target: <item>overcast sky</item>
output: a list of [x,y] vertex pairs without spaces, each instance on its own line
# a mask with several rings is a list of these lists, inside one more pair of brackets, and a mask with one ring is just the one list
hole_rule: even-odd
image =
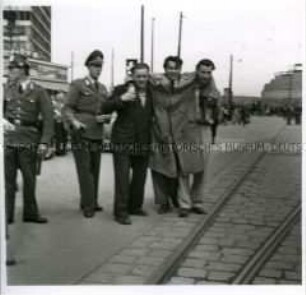
[[217,67],[215,75],[218,86],[221,90],[228,85],[229,57],[230,53],[234,54],[234,94],[260,95],[263,85],[272,78],[274,73],[279,71],[288,70],[293,63],[302,62],[304,22],[304,0],[258,0],[254,1],[236,0],[200,0],[196,1],[190,0],[173,1],[159,0],[101,0],[97,1],[89,0],[69,1],[52,1],[52,58],[54,62],[70,65],[72,50],[75,64],[74,73],[75,78],[86,74],[86,69],[83,65],[86,57],[93,49],[101,49],[105,55],[105,64],[101,80],[109,87],[110,79],[111,49],[115,49],[115,83],[122,83],[125,71],[125,58],[139,58],[140,52],[140,4],[145,4],[145,62],[150,62],[151,17],[155,17],[155,61],[154,66],[156,71],[162,71],[163,59],[168,55],[176,54],[177,48],[179,11],[183,11],[184,15],[182,43],[182,57],[184,61],[183,71],[192,71],[197,61],[203,58],[210,58],[215,62]]

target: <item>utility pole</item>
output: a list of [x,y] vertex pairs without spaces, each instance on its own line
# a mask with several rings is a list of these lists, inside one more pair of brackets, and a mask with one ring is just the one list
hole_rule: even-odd
[[233,56],[231,53],[230,58],[230,65],[229,78],[228,95],[228,101],[229,105],[230,117],[232,117],[233,107]]
[[151,66],[151,71],[153,74],[154,70],[154,41],[155,25],[155,19],[153,16],[152,20],[151,29],[151,63],[150,68]]
[[177,56],[180,57],[181,57],[181,49],[182,33],[183,17],[183,13],[181,12],[180,11],[179,27],[178,42],[178,47]]
[[115,88],[114,87],[114,50],[112,47],[111,58],[111,89]]
[[71,71],[71,83],[73,81],[74,77],[74,53],[75,52],[71,51],[71,63],[70,67]]
[[141,5],[141,22],[140,39],[140,62],[143,63],[144,61],[144,5]]

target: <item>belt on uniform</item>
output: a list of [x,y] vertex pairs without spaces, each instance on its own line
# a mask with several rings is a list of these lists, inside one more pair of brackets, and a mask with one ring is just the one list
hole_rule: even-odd
[[13,124],[19,126],[29,127],[33,127],[37,128],[37,123],[33,122],[25,121],[20,119],[16,119],[8,118],[8,121]]
[[76,114],[88,114],[94,116],[98,115],[95,111],[89,112],[91,111],[77,111]]

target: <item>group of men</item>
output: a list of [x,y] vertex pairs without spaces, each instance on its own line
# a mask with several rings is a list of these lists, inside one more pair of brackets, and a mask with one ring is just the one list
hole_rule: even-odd
[[[114,219],[121,224],[131,224],[130,215],[146,216],[143,206],[145,185],[148,168],[151,167],[155,199],[160,214],[169,212],[172,206],[177,207],[179,216],[186,217],[192,212],[199,214],[205,214],[202,204],[204,179],[208,155],[205,151],[205,144],[211,140],[210,128],[215,122],[215,114],[218,107],[219,93],[215,85],[212,75],[215,65],[210,59],[203,59],[197,64],[194,73],[181,74],[183,62],[178,56],[168,56],[164,62],[164,75],[151,75],[149,66],[144,63],[137,63],[132,70],[131,79],[124,84],[116,87],[109,96],[105,86],[98,81],[103,68],[104,56],[100,50],[94,50],[84,62],[88,70],[88,75],[71,83],[62,112],[70,132],[72,149],[76,167],[80,189],[80,208],[85,218],[93,218],[96,212],[104,210],[98,202],[99,175],[103,140],[103,125],[110,122],[113,112],[118,113],[112,128],[111,145],[113,156],[115,183],[114,194]],[[23,178],[23,193],[24,199],[23,222],[46,223],[48,220],[40,215],[36,201],[35,190],[38,161],[46,152],[53,134],[53,113],[51,101],[45,90],[29,79],[29,65],[23,56],[16,56],[9,64],[10,78],[4,93],[4,122],[6,210],[8,224],[14,222],[14,208],[16,189],[16,179],[17,169],[21,170]]]

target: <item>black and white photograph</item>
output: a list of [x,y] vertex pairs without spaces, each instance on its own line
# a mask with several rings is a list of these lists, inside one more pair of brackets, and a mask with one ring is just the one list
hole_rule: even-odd
[[302,207],[302,154],[305,147],[302,138],[302,105],[305,58],[305,2],[301,0],[209,1],[177,0],[27,1],[4,0],[1,4],[0,32],[1,38],[0,160],[1,274],[0,293],[7,294],[185,294],[305,294],[305,246]]

